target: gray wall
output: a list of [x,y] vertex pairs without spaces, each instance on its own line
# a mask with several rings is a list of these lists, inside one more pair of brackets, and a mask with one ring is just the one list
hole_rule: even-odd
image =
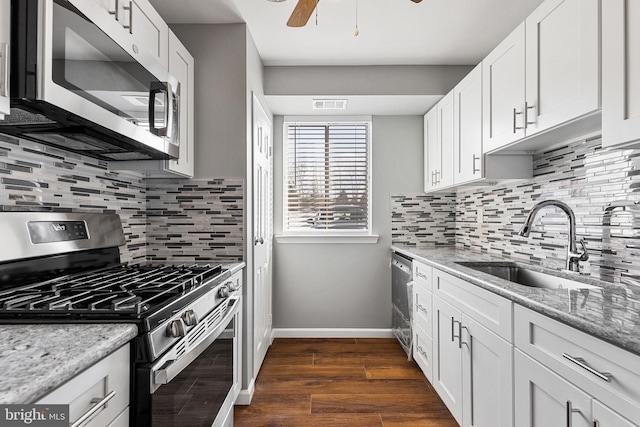
[[[391,328],[390,268],[389,264],[391,236],[390,194],[406,192],[420,192],[422,188],[423,164],[423,116],[374,116],[373,121],[372,150],[373,232],[381,237],[376,244],[320,244],[274,243],[274,299],[273,308],[274,328]],[[282,232],[282,135],[283,118],[277,115],[274,125],[275,234]]]

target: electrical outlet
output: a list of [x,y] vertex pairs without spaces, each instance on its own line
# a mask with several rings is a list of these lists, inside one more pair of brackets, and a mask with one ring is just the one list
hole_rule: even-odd
[[484,223],[484,208],[481,206],[477,208],[477,222],[480,226],[481,225]]

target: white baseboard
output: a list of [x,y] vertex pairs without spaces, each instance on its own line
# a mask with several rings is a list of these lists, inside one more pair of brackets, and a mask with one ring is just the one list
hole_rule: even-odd
[[247,389],[241,389],[236,400],[235,405],[250,405],[253,395],[255,391],[255,379],[252,379]]
[[336,328],[273,328],[273,336],[276,338],[394,338],[394,336],[391,329],[368,329],[364,328],[360,329]]

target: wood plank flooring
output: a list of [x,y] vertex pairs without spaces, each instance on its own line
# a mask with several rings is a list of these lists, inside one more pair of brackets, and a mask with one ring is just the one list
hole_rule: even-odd
[[251,406],[235,406],[235,427],[281,426],[294,427],[336,427],[340,426],[359,427],[459,427],[456,422],[415,363],[407,361],[406,355],[395,339],[276,339],[269,350],[256,382],[256,387]]

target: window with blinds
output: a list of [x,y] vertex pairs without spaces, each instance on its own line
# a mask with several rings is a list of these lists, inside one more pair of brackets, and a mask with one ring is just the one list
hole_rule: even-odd
[[289,123],[284,125],[287,139],[285,150],[285,198],[284,231],[295,232],[349,232],[370,233],[370,122],[361,122],[337,123]]

